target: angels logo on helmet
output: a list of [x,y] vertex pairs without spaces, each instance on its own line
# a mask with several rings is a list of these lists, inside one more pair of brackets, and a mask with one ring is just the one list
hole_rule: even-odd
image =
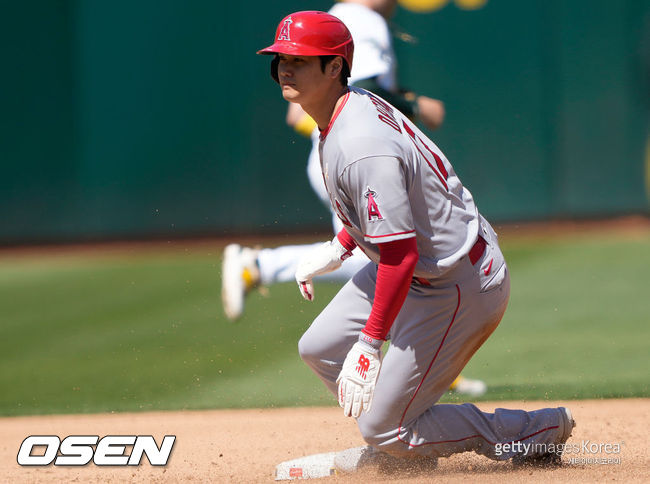
[[283,40],[287,41],[291,41],[290,34],[290,26],[293,21],[292,20],[290,16],[283,21],[283,24],[279,34],[277,38],[278,41]]

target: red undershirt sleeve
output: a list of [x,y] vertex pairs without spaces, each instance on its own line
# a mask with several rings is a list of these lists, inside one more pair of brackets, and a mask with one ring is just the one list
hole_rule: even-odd
[[380,262],[378,266],[374,300],[370,315],[362,332],[366,335],[379,340],[385,340],[390,329],[406,298],[418,258],[416,238],[412,237],[379,244]]
[[345,228],[342,228],[340,232],[337,235],[338,240],[345,249],[351,252],[357,245],[353,238],[348,233]]

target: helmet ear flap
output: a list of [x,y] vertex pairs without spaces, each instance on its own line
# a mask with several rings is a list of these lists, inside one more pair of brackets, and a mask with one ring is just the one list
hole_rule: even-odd
[[271,63],[271,76],[275,82],[279,84],[278,68],[279,60],[279,56],[276,54],[273,59]]

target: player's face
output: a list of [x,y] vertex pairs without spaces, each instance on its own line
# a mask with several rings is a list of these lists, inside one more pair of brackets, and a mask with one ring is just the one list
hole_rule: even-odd
[[279,61],[278,66],[278,76],[282,91],[283,96],[288,102],[305,103],[322,91],[325,82],[327,82],[327,78],[322,71],[319,57],[315,56],[295,56],[284,54],[278,54]]

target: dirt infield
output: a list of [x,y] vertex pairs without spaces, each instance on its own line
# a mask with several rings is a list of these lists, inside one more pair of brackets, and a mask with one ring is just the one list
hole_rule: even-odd
[[[353,420],[342,417],[340,409],[332,407],[258,410],[224,410],[202,411],[0,418],[0,465],[3,482],[231,482],[272,482],[276,463],[300,456],[363,445]],[[582,482],[607,481],[650,482],[650,460],[648,432],[650,421],[650,399],[629,399],[567,402],[501,402],[497,404],[481,403],[478,407],[491,412],[496,406],[531,409],[542,407],[565,405],[571,408],[578,425],[569,441],[572,451],[564,456],[564,466],[551,470],[513,470],[509,462],[493,462],[471,452],[441,460],[434,476],[399,476],[357,475],[348,477],[338,476],[323,479],[319,482],[432,482],[436,481],[459,482],[473,481],[494,482],[532,480],[536,482]],[[152,467],[145,458],[139,467],[99,467],[93,464],[82,467],[19,467],[16,457],[21,443],[28,435],[56,435],[62,438],[72,434],[93,435],[115,435],[152,434],[160,445],[164,435],[176,435],[177,439],[167,467]]]

